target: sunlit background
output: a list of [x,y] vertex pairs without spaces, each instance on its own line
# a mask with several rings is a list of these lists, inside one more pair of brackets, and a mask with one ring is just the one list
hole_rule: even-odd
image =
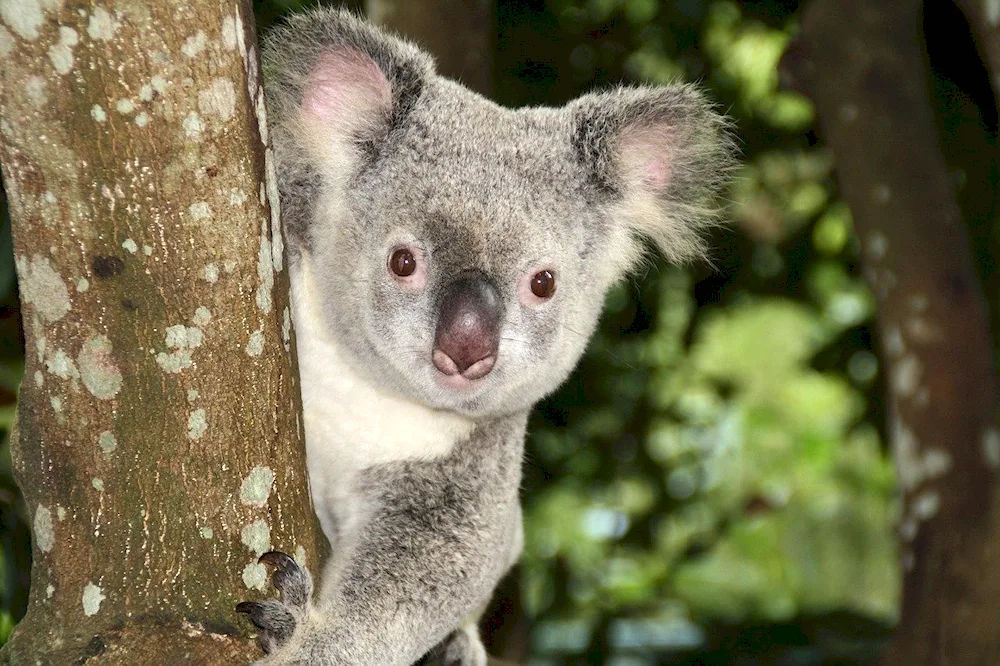
[[[873,664],[896,618],[899,586],[894,530],[896,511],[894,472],[884,443],[879,361],[872,340],[873,300],[860,274],[850,211],[838,195],[831,156],[818,132],[810,100],[779,88],[777,64],[796,28],[797,2],[705,0],[522,0],[499,3],[493,94],[503,105],[559,104],[588,89],[626,81],[698,80],[735,122],[745,163],[728,195],[730,225],[714,233],[712,263],[679,268],[657,263],[611,292],[603,323],[576,375],[532,417],[524,486],[526,545],[519,576],[506,586],[508,622],[494,637],[502,657],[534,664],[768,664]],[[996,121],[985,73],[962,59],[977,58],[960,17],[946,7],[927,20],[936,26],[929,42],[941,130],[964,208],[993,205],[967,164],[994,164]],[[17,500],[5,445],[0,464],[1,642],[23,610],[29,552],[24,508]],[[0,427],[9,430],[21,367],[8,220],[5,215],[0,280],[4,317],[0,324]],[[262,27],[299,2],[256,2]],[[980,257],[1000,236],[995,224],[972,231]],[[1000,290],[992,275],[992,306]]]

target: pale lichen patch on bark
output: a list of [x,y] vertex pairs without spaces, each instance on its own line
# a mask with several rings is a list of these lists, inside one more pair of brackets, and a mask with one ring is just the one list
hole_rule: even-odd
[[211,321],[211,312],[206,306],[199,306],[196,310],[194,315],[192,318],[192,322],[199,327],[203,327]]
[[930,479],[935,479],[942,476],[952,469],[952,458],[948,451],[938,448],[928,448],[924,453],[923,462],[925,478]]
[[915,518],[920,521],[924,521],[928,520],[936,515],[940,507],[940,495],[935,491],[928,490],[919,494],[912,502],[912,510]]
[[919,386],[919,382],[922,371],[922,367],[918,358],[914,355],[908,355],[897,361],[891,372],[891,387],[895,394],[901,397],[909,397],[915,394]]
[[187,38],[181,48],[181,52],[187,57],[192,58],[196,56],[204,50],[207,44],[207,37],[204,31],[199,30],[197,33]]
[[878,231],[874,231],[868,236],[867,249],[869,257],[874,261],[878,261],[885,257],[888,247],[888,240],[884,234]]
[[198,221],[203,220],[211,216],[211,209],[209,204],[205,201],[199,201],[191,204],[188,208],[188,213],[193,221]]
[[271,220],[272,260],[274,271],[279,272],[283,271],[283,257],[284,249],[280,218],[280,201],[275,164],[272,151],[269,147],[265,152],[265,172],[267,197]]
[[204,268],[202,272],[202,276],[205,281],[211,284],[218,282],[219,274],[218,266],[214,263],[209,263]]
[[199,533],[202,538],[208,540],[212,539],[214,536],[214,530],[210,527],[207,526],[200,528]]
[[55,543],[55,537],[51,515],[51,511],[40,503],[36,509],[34,519],[32,524],[35,543],[43,553],[47,553],[51,551]]
[[29,76],[25,82],[24,87],[25,94],[29,101],[35,109],[42,109],[45,105],[47,101],[46,86],[44,78],[37,75]]
[[135,254],[138,250],[138,246],[134,240],[130,238],[126,238],[121,244],[122,248],[131,254]]
[[926,318],[918,316],[913,316],[905,324],[908,335],[914,342],[921,343],[931,343],[939,341],[943,339],[942,333],[939,327],[932,323]]
[[251,333],[247,344],[245,350],[248,355],[252,357],[258,357],[263,353],[265,340],[263,330],[259,329]]
[[90,393],[99,399],[107,400],[116,396],[121,388],[123,381],[123,377],[114,360],[111,341],[105,335],[96,335],[85,341],[78,356],[77,361],[82,381]]
[[201,113],[207,115],[214,115],[224,121],[230,120],[235,115],[236,98],[234,86],[229,79],[218,77],[213,80],[208,89],[200,91],[198,95],[198,108]]
[[53,67],[59,75],[63,75],[68,74],[72,69],[74,60],[73,55],[73,48],[79,43],[79,36],[75,29],[68,26],[60,26],[59,31],[59,41],[48,49],[48,55]]
[[0,17],[17,35],[26,40],[32,41],[38,38],[40,28],[44,21],[44,12],[40,0],[0,0]]
[[241,483],[240,500],[242,504],[254,507],[261,508],[266,505],[271,492],[275,477],[274,471],[266,466],[255,466]]
[[167,327],[165,334],[165,345],[173,351],[167,352],[159,352],[156,356],[157,363],[164,370],[171,373],[177,373],[192,366],[192,351],[201,345],[203,336],[200,327],[188,327],[182,324]]
[[80,374],[72,358],[61,349],[57,349],[52,354],[47,356],[45,363],[48,372],[62,379],[78,379]]
[[203,125],[200,118],[196,112],[191,111],[186,116],[182,124],[186,135],[188,139],[195,142],[198,142],[202,140]]
[[905,353],[906,349],[903,337],[900,329],[896,326],[889,326],[886,330],[883,345],[887,353],[892,356],[900,356]]
[[33,255],[30,260],[22,256],[18,257],[16,262],[22,301],[31,304],[46,323],[50,323],[60,320],[71,308],[68,288],[58,273],[52,266],[48,258],[38,255]]
[[247,589],[252,589],[263,590],[267,580],[267,571],[264,565],[254,562],[247,565],[244,569],[242,575],[242,579]]
[[104,483],[103,479],[96,477],[92,479],[92,484],[93,488],[99,492],[104,492]]
[[241,531],[241,540],[255,555],[259,556],[270,550],[271,539],[270,528],[267,522],[261,519],[258,519],[243,527]]
[[106,430],[101,432],[98,438],[98,443],[102,451],[106,455],[110,455],[117,447],[117,440],[115,436],[112,432]]
[[255,298],[258,306],[262,312],[269,313],[272,308],[272,291],[274,283],[273,261],[270,241],[267,231],[267,222],[262,224],[260,240],[260,247],[257,265],[257,273],[260,281]]
[[208,428],[208,422],[205,409],[198,408],[189,413],[187,435],[190,440],[198,440],[204,435]]
[[228,16],[223,19],[221,27],[221,33],[223,46],[227,50],[231,50],[235,49],[237,45],[236,24],[236,18],[232,16]]
[[101,588],[92,582],[88,582],[83,591],[82,598],[82,604],[84,615],[91,616],[99,612],[101,603],[107,598]]
[[112,14],[102,7],[96,7],[88,20],[87,32],[91,39],[106,41],[112,39],[121,25]]

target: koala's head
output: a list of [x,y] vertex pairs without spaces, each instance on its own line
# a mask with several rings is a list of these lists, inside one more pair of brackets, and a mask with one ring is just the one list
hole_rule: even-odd
[[643,257],[644,239],[652,240],[670,259],[684,260],[701,254],[700,230],[715,218],[712,202],[730,167],[731,151],[722,120],[693,86],[632,87],[584,96],[561,108],[504,109],[434,72],[432,60],[417,48],[340,11],[319,10],[296,17],[269,36],[263,57],[283,214],[293,262],[309,272],[327,325],[355,368],[383,386],[428,405],[474,416],[489,416],[528,408],[564,381],[580,357],[599,317],[607,288]]

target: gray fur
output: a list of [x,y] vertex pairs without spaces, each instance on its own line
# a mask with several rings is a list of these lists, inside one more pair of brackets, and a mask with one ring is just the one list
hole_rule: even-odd
[[[642,257],[646,237],[673,259],[697,258],[702,250],[699,232],[716,218],[715,198],[732,164],[723,121],[693,86],[623,88],[583,97],[563,108],[505,109],[436,74],[428,55],[342,11],[319,9],[294,17],[267,38],[262,57],[285,229],[290,245],[293,311],[299,344],[308,461],[315,506],[334,549],[316,601],[285,615],[268,606],[261,637],[274,650],[262,663],[408,666],[431,652],[450,664],[480,666],[483,653],[473,626],[494,587],[521,551],[521,517],[518,496],[527,412],[561,383],[576,364],[598,320],[606,290]],[[492,372],[459,390],[445,384],[431,360],[440,305],[455,276],[470,269],[486,275],[504,301],[501,337]],[[319,98],[339,103],[357,94],[364,117],[349,113],[343,124],[304,113],[304,97],[327,83],[313,75],[331,52],[370,85]],[[418,249],[427,282],[418,289],[402,288],[387,270],[387,257],[399,245]],[[557,290],[549,300],[534,302],[523,286],[535,270],[554,271]],[[293,570],[273,578],[284,599]]]

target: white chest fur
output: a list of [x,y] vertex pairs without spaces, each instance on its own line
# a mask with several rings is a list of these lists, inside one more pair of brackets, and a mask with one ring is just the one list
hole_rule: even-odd
[[325,325],[308,256],[303,255],[290,267],[292,308],[297,343],[309,474],[314,502],[327,536],[333,540],[335,530],[342,533],[354,520],[350,491],[352,477],[359,471],[370,466],[409,459],[430,459],[447,455],[457,443],[470,434],[474,426],[472,421],[454,413],[437,410],[406,400],[382,390],[354,371],[344,358],[344,352]]

